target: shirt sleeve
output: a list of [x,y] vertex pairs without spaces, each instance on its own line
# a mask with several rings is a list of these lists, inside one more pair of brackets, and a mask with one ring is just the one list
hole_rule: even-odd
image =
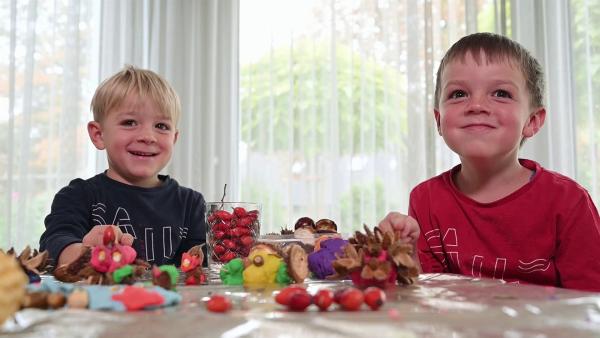
[[558,232],[556,260],[556,265],[562,287],[590,291],[600,291],[600,220],[598,212],[590,196],[586,192],[572,208],[559,217],[565,219],[557,220]]
[[50,212],[45,219],[45,230],[40,239],[40,250],[48,250],[50,258],[56,263],[60,254],[65,247],[73,243],[77,243],[82,242],[83,237],[92,227],[88,220],[89,212],[87,209],[86,198],[83,186],[83,180],[79,179],[71,182],[68,186],[61,189],[55,196],[52,203]]

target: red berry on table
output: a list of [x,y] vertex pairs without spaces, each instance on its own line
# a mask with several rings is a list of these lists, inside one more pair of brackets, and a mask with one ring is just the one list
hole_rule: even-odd
[[306,292],[296,291],[298,292],[292,293],[292,294],[289,300],[288,308],[293,311],[303,311],[312,303],[312,299],[311,295]]
[[364,301],[364,297],[363,292],[353,287],[347,289],[341,294],[339,303],[342,309],[346,311],[354,311],[358,310]]
[[367,305],[373,310],[377,310],[384,304],[386,300],[386,296],[385,292],[381,289],[377,287],[368,287],[364,292],[364,300]]
[[313,303],[318,306],[320,310],[325,311],[326,311],[333,302],[334,297],[334,293],[331,290],[327,289],[321,289],[314,295],[313,299]]
[[205,303],[206,309],[212,312],[224,313],[230,310],[232,305],[230,299],[225,296],[217,294],[211,296],[209,300]]
[[235,207],[233,211],[234,215],[238,217],[238,218],[242,218],[242,217],[246,216],[247,212],[244,207]]
[[339,289],[334,292],[334,301],[336,304],[340,304],[341,300],[341,298],[342,294],[346,291],[345,287],[344,289]]
[[289,286],[279,291],[275,297],[275,301],[279,304],[287,306],[289,304],[290,300],[291,297],[294,293],[299,292],[307,293],[306,289],[302,287],[296,286]]

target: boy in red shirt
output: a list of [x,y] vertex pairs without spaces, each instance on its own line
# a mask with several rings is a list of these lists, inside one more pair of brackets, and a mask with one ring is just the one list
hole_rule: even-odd
[[392,211],[378,225],[384,229],[395,229],[408,241],[415,243],[423,272],[446,272],[478,277],[488,277],[516,283],[522,282],[600,292],[600,216],[588,192],[573,180],[543,168],[537,162],[518,158],[518,152],[525,139],[534,136],[543,125],[546,114],[543,101],[544,81],[541,66],[521,45],[505,37],[489,33],[477,33],[462,38],[451,47],[442,60],[437,74],[434,111],[438,132],[450,148],[459,155],[461,164],[442,174],[417,185],[410,194],[409,217]]

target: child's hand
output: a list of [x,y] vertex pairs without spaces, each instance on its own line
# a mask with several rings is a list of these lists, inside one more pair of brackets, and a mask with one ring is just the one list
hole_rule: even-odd
[[94,226],[84,237],[82,241],[83,245],[92,247],[93,246],[103,245],[104,231],[109,227],[113,227],[116,243],[123,245],[131,246],[134,240],[133,236],[127,233],[123,233],[118,226],[112,225],[100,225],[98,226]]
[[419,236],[420,232],[419,224],[413,217],[409,216],[396,212],[390,212],[383,220],[379,222],[378,227],[384,232],[388,231],[392,231],[399,235],[400,240],[405,243],[410,243],[416,245],[417,240]]

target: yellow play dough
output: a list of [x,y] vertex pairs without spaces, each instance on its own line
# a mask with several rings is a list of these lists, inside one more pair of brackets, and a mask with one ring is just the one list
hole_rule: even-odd
[[248,257],[249,262],[253,262],[256,256],[262,256],[263,264],[259,266],[252,264],[245,268],[243,272],[244,284],[270,284],[275,283],[277,272],[282,261],[282,258],[265,250],[253,250]]
[[14,257],[7,255],[0,251],[0,324],[4,323],[4,321],[12,316],[15,312],[19,310],[25,295],[26,287],[28,283],[28,278],[19,265]]

